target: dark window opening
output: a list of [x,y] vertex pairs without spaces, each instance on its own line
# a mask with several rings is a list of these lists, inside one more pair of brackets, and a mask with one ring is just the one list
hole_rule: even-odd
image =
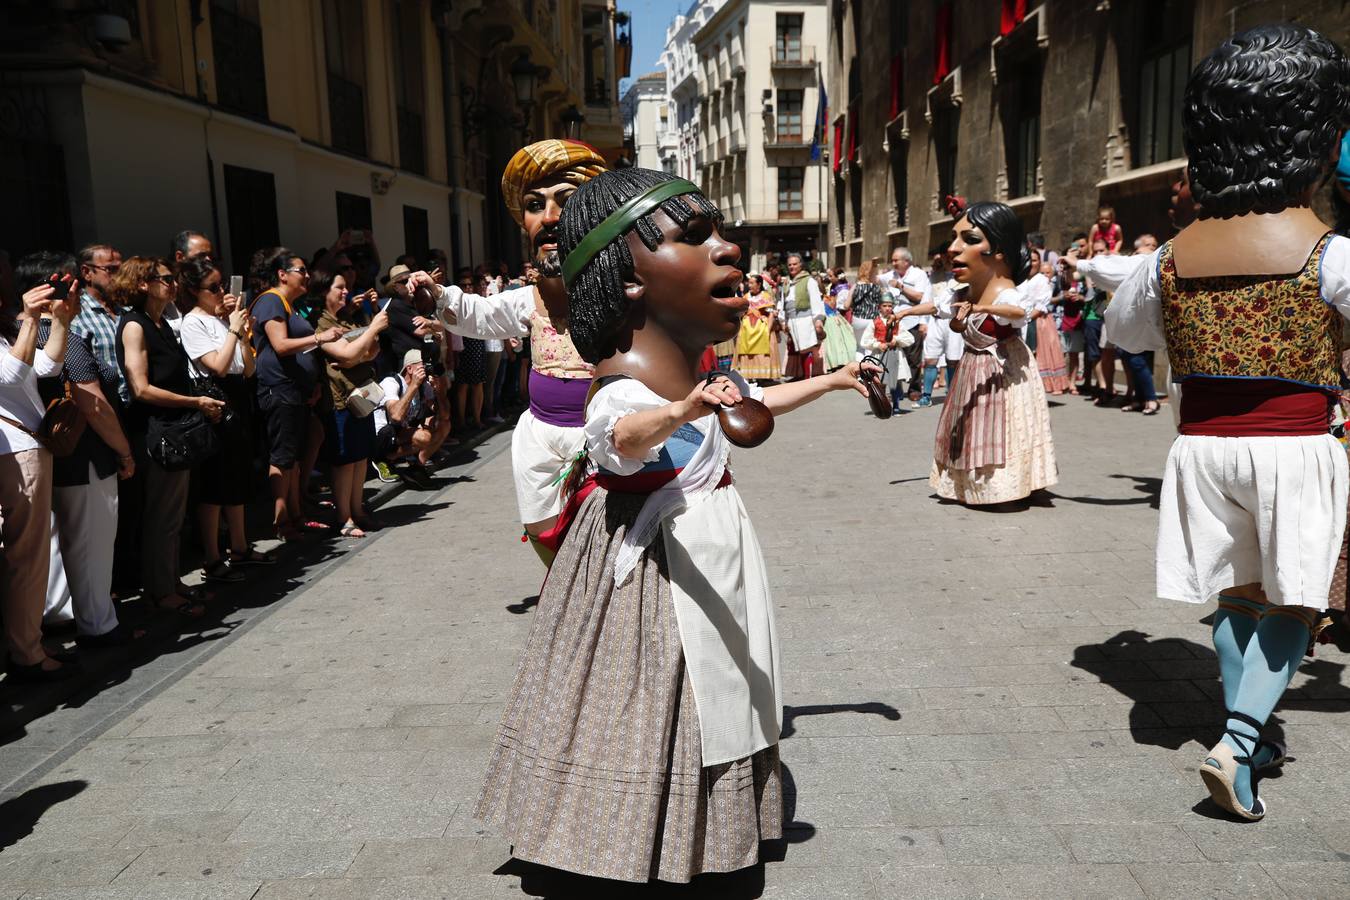
[[274,177],[272,173],[224,164],[223,170],[231,255],[232,272],[247,273],[252,254],[259,249],[278,246],[280,241]]
[[1040,151],[1039,142],[1041,115],[1042,72],[1039,60],[1034,60],[1014,69],[1001,79],[1001,99],[1009,196],[1014,198],[1035,195],[1037,191],[1036,174]]
[[804,89],[778,90],[778,97],[776,131],[776,142],[801,141],[803,133],[803,119]]
[[222,108],[260,119],[268,119],[268,110],[264,57],[262,50],[262,34],[259,22],[258,0],[212,0],[210,7],[213,55],[217,103]]
[[893,139],[890,144],[890,175],[894,212],[892,217],[894,227],[902,227],[907,224],[908,186],[908,173],[907,168],[909,143],[905,141]]
[[428,211],[414,206],[403,205],[403,217],[405,254],[411,254],[421,264],[427,264],[430,248],[429,236]]
[[778,167],[778,212],[780,218],[803,218],[803,208],[804,167]]
[[323,0],[324,26],[330,125],[333,148],[364,157],[367,152],[365,93],[364,27],[361,0]]
[[778,14],[776,18],[775,59],[779,61],[790,62],[802,62],[802,42],[803,14]]
[[5,197],[6,215],[0,218],[0,247],[8,251],[13,263],[25,254],[41,249],[70,247],[74,245],[63,151],[61,144],[34,140],[19,140],[7,135],[0,139],[0,196]]
[[338,228],[339,233],[351,229],[372,230],[372,205],[369,197],[341,192],[336,192],[336,204]]
[[932,132],[938,179],[938,198],[939,208],[944,207],[946,197],[956,194],[956,181],[959,123],[959,114],[956,108],[948,106],[934,111]]
[[1181,157],[1184,153],[1181,130],[1182,99],[1190,71],[1193,12],[1189,0],[1149,0],[1140,20],[1142,27],[1137,83],[1138,113],[1134,144],[1136,166],[1145,166]]
[[409,0],[399,0],[396,13],[399,41],[395,66],[395,78],[400,167],[418,174],[426,175],[426,155],[423,117],[425,109],[422,40],[425,29],[419,15],[421,6]]

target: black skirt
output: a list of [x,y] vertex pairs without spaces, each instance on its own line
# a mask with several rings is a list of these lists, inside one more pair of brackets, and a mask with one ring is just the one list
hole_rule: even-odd
[[254,387],[251,381],[240,374],[212,379],[226,396],[228,413],[216,426],[221,448],[217,454],[198,465],[194,471],[198,502],[215,505],[239,505],[247,503],[252,498],[253,476],[253,417]]

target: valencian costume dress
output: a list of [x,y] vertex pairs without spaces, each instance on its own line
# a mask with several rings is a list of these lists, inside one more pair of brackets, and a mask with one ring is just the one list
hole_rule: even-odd
[[[938,424],[933,465],[928,482],[940,496],[974,506],[1015,501],[1057,483],[1057,469],[1045,392],[1036,361],[1020,336],[1022,323],[978,313],[967,318],[964,332],[965,354],[951,385]],[[1028,309],[1029,305],[1023,293],[1009,288],[1001,293],[994,303]],[[939,316],[950,316],[950,298],[938,307]]]
[[1230,586],[1260,583],[1270,604],[1326,608],[1346,518],[1348,481],[1346,452],[1330,431],[1330,411],[1340,392],[1341,319],[1350,313],[1350,239],[1327,235],[1318,244],[1303,267],[1292,275],[1179,276],[1169,241],[1122,285],[1107,313],[1115,342],[1135,352],[1166,347],[1174,379],[1182,384],[1179,434],[1169,454],[1161,494],[1157,565],[1158,596],[1203,604]]
[[773,320],[769,314],[774,304],[762,297],[753,299],[751,308],[742,320],[738,335],[735,368],[747,379],[775,380],[780,376],[773,353],[771,329]]
[[[631,377],[601,378],[586,410],[586,448],[596,469],[546,582],[491,758],[476,815],[506,835],[517,858],[591,876],[639,882],[655,879],[685,883],[698,873],[736,870],[757,863],[759,841],[781,837],[783,809],[777,744],[782,726],[778,641],[761,548],[728,468],[729,444],[713,415],[682,426],[640,460],[620,456],[613,444],[613,428],[622,417],[670,403]],[[764,393],[733,372],[732,379],[746,396],[761,399]]]

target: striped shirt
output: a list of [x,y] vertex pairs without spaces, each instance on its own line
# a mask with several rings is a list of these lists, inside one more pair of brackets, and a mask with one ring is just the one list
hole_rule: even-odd
[[125,404],[130,398],[125,378],[117,361],[116,353],[118,316],[110,312],[106,306],[84,291],[81,296],[81,306],[79,314],[71,321],[70,329],[73,333],[86,338],[93,353],[101,368],[108,368],[117,374],[117,392]]

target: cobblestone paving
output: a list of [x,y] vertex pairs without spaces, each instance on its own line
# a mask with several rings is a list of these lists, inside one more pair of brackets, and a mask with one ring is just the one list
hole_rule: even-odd
[[[1347,655],[1321,647],[1278,714],[1297,760],[1263,787],[1272,812],[1264,823],[1243,826],[1217,817],[1195,771],[1216,731],[1219,692],[1204,609],[1152,598],[1153,506],[1172,427],[1168,415],[1147,419],[1068,398],[1052,414],[1062,475],[1052,507],[1000,514],[936,502],[926,485],[936,408],[873,421],[860,398],[835,395],[782,420],[770,445],[735,456],[736,477],[766,550],[779,609],[787,703],[783,756],[792,788],[789,840],[761,870],[661,895],[792,898],[1350,896],[1350,692],[1342,684]],[[493,872],[509,859],[507,844],[470,818],[488,747],[529,624],[542,570],[518,539],[507,452],[497,455],[470,479],[423,498],[425,515],[379,536],[105,730],[0,794],[6,829],[0,861],[0,898],[519,898],[520,878]],[[51,750],[30,739],[3,748],[36,766]],[[502,434],[479,449],[488,456],[510,441]]]

